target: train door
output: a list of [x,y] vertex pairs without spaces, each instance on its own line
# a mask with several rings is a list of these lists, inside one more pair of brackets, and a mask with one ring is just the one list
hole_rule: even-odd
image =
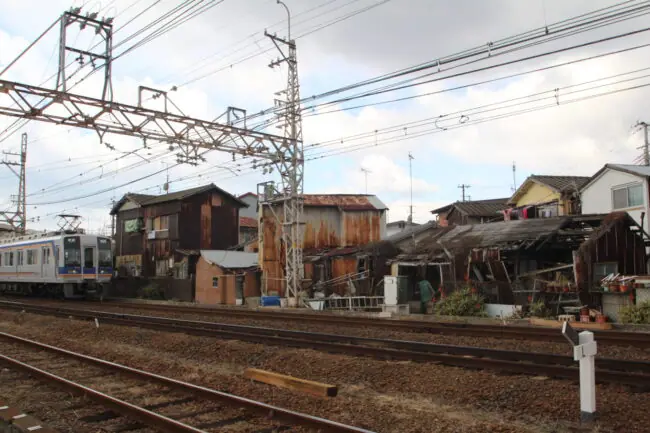
[[41,247],[41,274],[44,279],[47,279],[53,276],[51,272],[50,266],[51,260],[51,254],[50,247]]
[[96,247],[85,247],[83,257],[83,275],[91,275],[96,278],[95,254]]

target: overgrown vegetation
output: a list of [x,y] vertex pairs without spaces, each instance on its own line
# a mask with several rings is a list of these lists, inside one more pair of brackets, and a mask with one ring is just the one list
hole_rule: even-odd
[[537,300],[529,305],[528,310],[528,316],[532,317],[543,318],[547,318],[552,316],[552,311],[548,308],[543,300]]
[[160,300],[165,299],[165,295],[164,288],[160,287],[156,283],[152,283],[147,286],[143,287],[139,292],[139,297],[145,299]]
[[619,310],[619,320],[624,323],[637,324],[650,324],[650,301],[646,301],[636,305],[625,306]]
[[472,293],[471,288],[464,288],[453,292],[436,303],[434,307],[435,313],[439,315],[458,316],[470,316],[481,317],[486,316],[484,305],[485,305],[485,300],[479,293]]

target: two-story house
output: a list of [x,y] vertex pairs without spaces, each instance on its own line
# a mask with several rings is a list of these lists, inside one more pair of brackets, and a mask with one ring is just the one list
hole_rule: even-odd
[[116,220],[115,245],[116,266],[127,274],[148,277],[170,275],[174,263],[181,260],[189,252],[197,252],[201,250],[224,250],[239,244],[239,209],[247,206],[243,201],[214,185],[213,184],[157,196],[127,193],[110,209]]
[[590,177],[576,176],[531,175],[524,181],[514,193],[508,202],[511,209],[506,215],[506,219],[537,218],[580,214],[580,189],[589,181]]
[[239,240],[240,244],[245,244],[257,238],[258,234],[258,221],[259,217],[258,212],[258,198],[256,194],[251,192],[249,192],[237,197],[247,205],[247,207],[240,209],[240,229]]
[[587,214],[594,213],[609,213],[615,211],[626,211],[646,232],[650,232],[650,225],[648,221],[650,210],[649,197],[650,191],[648,183],[650,176],[650,167],[646,166],[619,164],[606,164],[590,178],[581,190],[581,197],[583,213]]

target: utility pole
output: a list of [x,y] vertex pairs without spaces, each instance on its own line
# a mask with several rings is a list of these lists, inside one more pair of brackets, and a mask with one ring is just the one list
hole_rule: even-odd
[[643,164],[646,166],[650,166],[650,142],[648,132],[648,123],[639,121],[635,126],[644,129],[644,145],[638,148],[643,150],[643,154],[642,152]]
[[466,200],[466,190],[470,188],[471,186],[467,184],[462,184],[458,186],[462,191],[462,201],[465,202]]
[[368,184],[367,182],[369,173],[373,173],[371,171],[365,168],[361,167],[361,171],[364,173],[365,177],[365,193],[368,194]]
[[286,89],[278,93],[286,93],[286,100],[276,100],[275,104],[280,109],[276,116],[284,122],[284,135],[286,139],[280,147],[283,154],[283,159],[279,165],[280,172],[283,184],[283,191],[281,199],[283,203],[283,211],[282,237],[286,252],[285,277],[285,293],[288,298],[294,298],[293,303],[298,306],[298,295],[301,290],[304,271],[303,262],[303,236],[301,223],[303,211],[304,163],[298,68],[296,48],[295,42],[291,37],[291,16],[288,6],[280,0],[276,2],[285,8],[288,18],[288,36],[286,40],[265,31],[265,35],[270,38],[282,56],[268,64],[272,68],[284,63],[288,65],[288,75]]
[[[27,134],[23,133],[21,137],[21,148],[20,153],[3,152],[4,160],[0,161],[0,164],[7,166],[19,179],[18,195],[11,199],[16,205],[16,211],[12,213],[8,212],[0,212],[0,217],[4,219],[16,232],[24,234],[26,230],[26,168],[27,146]],[[6,156],[15,156],[19,157],[19,162],[8,160]],[[12,167],[19,166],[18,172]]]
[[513,194],[517,189],[516,178],[516,165],[515,161],[513,161],[512,167],[513,181],[513,185],[512,190]]
[[409,165],[410,187],[410,201],[408,222],[410,226],[411,225],[413,221],[413,198],[412,177],[412,160],[414,160],[414,158],[411,153],[410,151],[408,154],[409,161]]
[[169,193],[169,164],[166,162],[162,162],[163,166],[164,164],[166,168],[166,181],[163,186],[163,189],[166,195],[167,194]]

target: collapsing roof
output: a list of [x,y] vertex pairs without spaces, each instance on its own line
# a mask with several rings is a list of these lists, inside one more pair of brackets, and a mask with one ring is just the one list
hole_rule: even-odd
[[583,215],[579,216],[569,216],[497,222],[486,224],[480,224],[457,226],[443,233],[436,233],[429,239],[422,240],[413,253],[418,254],[426,254],[439,253],[445,250],[450,251],[462,251],[475,248],[500,248],[504,250],[521,250],[545,246],[552,247],[562,245],[576,247],[584,242],[604,220],[605,215]]
[[220,266],[218,267],[229,269],[245,269],[259,266],[258,265],[258,254],[238,251],[220,250],[201,250],[200,253],[204,260],[210,264]]

